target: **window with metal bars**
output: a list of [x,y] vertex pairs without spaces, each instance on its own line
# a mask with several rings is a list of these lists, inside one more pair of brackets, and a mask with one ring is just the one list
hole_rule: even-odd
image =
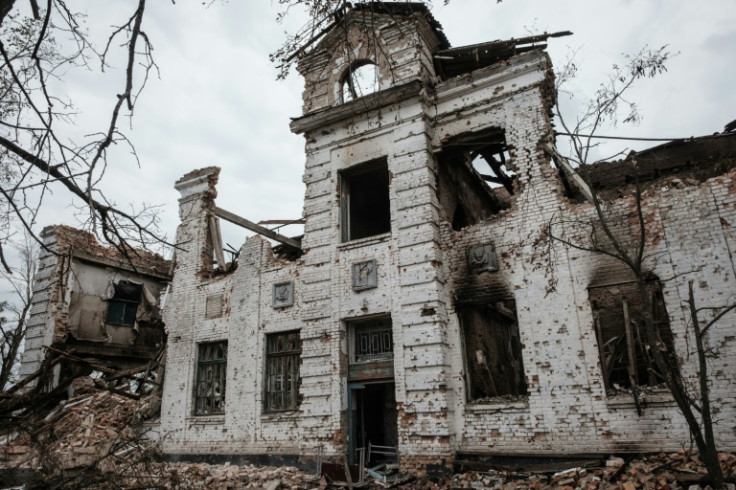
[[300,383],[299,370],[301,347],[299,331],[292,331],[282,333],[268,334],[266,338],[266,372],[265,383],[264,412],[295,410],[299,407],[299,387]]
[[227,365],[227,341],[218,341],[220,342],[201,343],[198,347],[197,376],[194,400],[194,415],[215,415],[224,414],[225,410],[226,377]]
[[380,318],[356,324],[353,331],[354,348],[353,349],[353,362],[363,362],[387,359],[392,359],[393,353],[393,347],[392,330],[390,318]]

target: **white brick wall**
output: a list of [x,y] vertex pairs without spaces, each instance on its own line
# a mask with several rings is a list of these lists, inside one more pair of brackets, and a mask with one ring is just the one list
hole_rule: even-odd
[[[394,359],[400,454],[449,457],[457,450],[505,453],[564,453],[671,450],[689,442],[684,422],[667,394],[652,396],[640,417],[630,399],[605,395],[587,290],[602,262],[596,255],[548,243],[544,230],[551,218],[592,217],[591,205],[569,203],[542,147],[550,135],[545,89],[549,60],[544,53],[533,52],[440,84],[397,103],[349,119],[330,120],[329,109],[306,130],[304,255],[294,263],[275,259],[266,240],[249,238],[241,250],[238,270],[212,279],[206,272],[207,213],[212,204],[212,193],[183,194],[176,274],[164,317],[170,334],[161,424],[167,453],[278,454],[314,456],[321,445],[329,457],[346,454],[347,373],[345,320],[376,314],[390,314],[393,322]],[[730,252],[736,248],[736,186],[733,172],[700,185],[650,193],[644,200],[650,234],[653,271],[665,281],[664,294],[679,356],[688,353],[685,304],[688,280],[694,279],[699,306],[718,306],[733,299],[735,267]],[[466,403],[461,335],[453,295],[467,276],[466,251],[469,246],[494,242],[501,269],[485,279],[512,293],[516,303],[528,395],[523,401],[470,404]],[[519,184],[512,207],[479,224],[455,232],[443,217],[437,197],[437,163],[433,155],[449,136],[492,128],[503,128]],[[340,244],[339,171],[382,157],[387,159],[390,176],[391,234]],[[262,405],[265,334],[299,328],[302,342],[300,408],[292,414],[263,414]],[[708,340],[722,355],[710,360],[720,442],[724,449],[736,449],[736,386],[734,314],[714,326]],[[191,415],[196,343],[223,339],[229,342],[226,415],[206,418]],[[328,91],[345,59],[305,59],[302,70],[306,77],[305,112],[333,105]],[[378,265],[378,288],[356,292],[351,287],[351,264],[374,259]],[[270,305],[273,283],[295,281],[294,306],[275,310]],[[204,319],[205,298],[212,293],[224,294],[227,306],[221,319]],[[424,56],[393,47],[389,50],[408,67],[431,66]],[[695,367],[693,359],[683,358],[685,375],[692,377]],[[410,75],[429,76],[409,67]]]

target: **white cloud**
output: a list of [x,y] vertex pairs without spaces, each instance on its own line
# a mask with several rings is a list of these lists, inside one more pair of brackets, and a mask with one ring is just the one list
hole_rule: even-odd
[[[132,165],[127,149],[119,145],[112,153],[104,188],[117,202],[142,201],[164,204],[163,227],[171,238],[178,223],[175,180],[192,169],[210,165],[222,166],[218,201],[221,206],[252,220],[300,217],[304,188],[301,182],[304,140],[289,132],[289,118],[301,115],[302,79],[293,73],[287,81],[275,81],[276,71],[267,57],[282,42],[284,26],[276,24],[272,2],[250,0],[202,7],[199,2],[149,2],[144,28],[154,44],[154,53],[161,70],[161,79],[152,78],[138,105],[132,131],[142,168]],[[574,88],[577,105],[624,52],[634,52],[647,43],[651,48],[666,44],[681,54],[671,62],[669,73],[656,80],[643,82],[634,94],[645,117],[640,127],[619,128],[616,134],[673,137],[713,133],[735,117],[736,97],[731,81],[736,79],[736,64],[732,63],[736,46],[736,13],[731,0],[691,1],[594,2],[578,0],[506,0],[499,4],[489,0],[454,0],[446,7],[438,0],[433,11],[454,46],[529,35],[531,29],[574,32],[574,36],[549,40],[549,51],[554,62],[561,63],[570,47],[579,48],[578,62],[583,70]],[[118,68],[103,76],[89,71],[70,71],[63,84],[83,112],[69,134],[86,134],[104,127],[122,83],[122,70]],[[132,3],[88,2],[90,26],[98,30],[129,14]],[[45,225],[60,221],[73,222],[67,208],[68,196],[59,191],[38,224]],[[286,20],[292,32],[305,19],[297,15]],[[225,240],[239,243],[243,234],[235,232]]]

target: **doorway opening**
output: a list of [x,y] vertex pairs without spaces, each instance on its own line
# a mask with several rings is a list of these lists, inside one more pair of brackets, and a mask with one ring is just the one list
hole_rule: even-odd
[[362,455],[364,464],[369,467],[375,466],[384,463],[395,463],[398,459],[397,409],[395,395],[395,385],[392,379],[365,383],[350,383],[350,418],[350,457],[352,465],[359,463]]
[[351,320],[346,322],[346,330],[348,337],[348,425],[349,459],[352,464],[364,464],[370,468],[386,463],[395,463],[398,459],[398,440],[397,415],[393,363],[393,333],[391,317],[385,314]]

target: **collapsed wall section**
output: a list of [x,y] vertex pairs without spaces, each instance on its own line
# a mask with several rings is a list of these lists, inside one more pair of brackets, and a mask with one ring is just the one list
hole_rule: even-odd
[[[44,229],[41,235],[44,243],[39,255],[39,268],[34,278],[32,303],[26,335],[26,347],[19,372],[22,378],[37,373],[45,358],[57,356],[46,352],[46,346],[62,352],[72,351],[81,358],[92,359],[104,365],[120,369],[147,362],[164,346],[164,334],[159,309],[158,298],[170,277],[170,263],[159,255],[147,251],[126,247],[118,248],[99,244],[93,234],[66,226],[52,226]],[[82,373],[84,366],[61,362],[53,375],[54,379],[42,379],[52,388],[62,379],[70,379]],[[124,298],[117,296],[124,286],[128,292]]]
[[[516,204],[493,220],[456,231],[447,222],[443,227],[449,267],[448,286],[455,294],[454,308],[450,309],[451,326],[462,340],[467,333],[462,311],[466,303],[484,299],[490,306],[510,294],[516,304],[528,394],[521,398],[474,398],[470,370],[484,350],[465,351],[452,366],[464,374],[466,385],[458,387],[458,423],[463,438],[458,448],[463,455],[482,453],[506,454],[658,451],[675,448],[689,440],[688,427],[653,366],[638,375],[638,396],[623,382],[613,383],[609,371],[614,341],[624,343],[616,352],[626,352],[624,328],[601,336],[605,329],[624,324],[624,302],[630,306],[633,335],[637,334],[637,295],[631,272],[620,262],[599,254],[573,248],[550,238],[549,233],[577,243],[591,232],[582,224],[595,222],[598,216],[590,203],[571,205],[560,192],[551,201],[517,198]],[[732,302],[734,274],[732,228],[734,192],[734,170],[700,181],[672,175],[645,185],[641,204],[646,232],[646,266],[651,269],[649,289],[662,347],[677,354],[686,383],[697,384],[697,363],[692,348],[694,344],[687,305],[688,283],[693,280],[697,305],[715,310]],[[712,387],[711,397],[718,405],[718,446],[727,450],[735,444],[733,423],[733,367],[723,360],[734,356],[733,336],[729,334],[732,316],[716,323],[706,342],[718,355],[709,360]],[[634,247],[639,234],[635,199],[629,192],[626,197],[604,203],[606,213],[626,246]],[[498,268],[474,270],[468,252],[481,244],[493,244]],[[641,346],[631,346],[639,364],[647,362]],[[619,369],[627,369],[625,354],[619,361]],[[724,162],[712,161],[716,168]]]
[[178,247],[174,277],[164,316],[167,323],[168,345],[160,427],[165,436],[163,440],[164,451],[172,459],[202,457],[215,461],[242,461],[295,464],[294,456],[299,454],[300,436],[298,409],[300,397],[299,378],[301,341],[298,334],[301,328],[298,315],[303,298],[300,292],[300,278],[294,261],[280,258],[274,253],[269,242],[257,235],[247,239],[238,254],[237,266],[223,273],[222,263],[214,267],[213,234],[211,228],[215,222],[215,197],[219,168],[210,167],[187,174],[178,181],[181,224],[177,232]]

